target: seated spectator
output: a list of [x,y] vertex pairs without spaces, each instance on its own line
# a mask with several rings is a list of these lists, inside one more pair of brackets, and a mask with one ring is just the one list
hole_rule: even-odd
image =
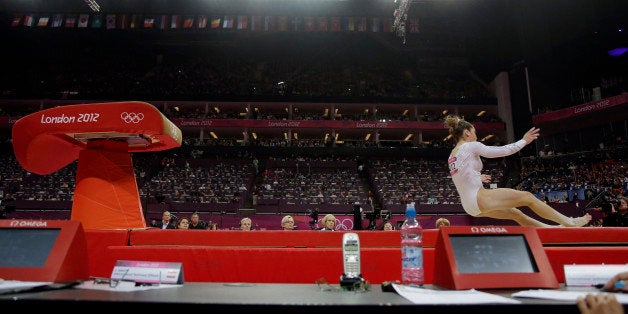
[[437,229],[444,226],[450,226],[450,221],[446,218],[440,218],[436,220],[435,224],[435,228],[437,228]]
[[391,222],[387,221],[386,221],[383,226],[383,230],[385,231],[389,231],[394,230],[394,228]]
[[336,220],[335,216],[331,214],[326,214],[321,221],[321,224],[324,226],[319,230],[326,231],[335,231],[336,229]]
[[194,212],[191,216],[190,220],[189,229],[194,229],[205,230],[207,229],[207,225],[205,221],[200,220],[199,214],[196,212]]
[[175,224],[175,222],[171,220],[171,213],[168,211],[164,211],[162,215],[162,220],[158,221],[157,221],[153,224],[153,228],[154,227],[162,229],[177,229],[177,227]]
[[282,230],[295,230],[294,221],[293,217],[291,215],[287,215],[282,218],[281,223]]
[[610,210],[603,210],[605,216],[603,219],[603,227],[628,227],[628,198],[620,196],[617,205],[612,203],[610,205]]
[[188,219],[184,218],[183,218],[178,222],[177,227],[177,229],[185,229],[185,230],[189,229],[189,223]]
[[244,218],[242,218],[240,222],[240,230],[247,231],[251,231],[252,229],[252,221],[250,218],[246,217]]

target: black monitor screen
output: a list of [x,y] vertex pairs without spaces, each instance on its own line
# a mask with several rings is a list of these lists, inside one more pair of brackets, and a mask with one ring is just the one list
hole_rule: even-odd
[[56,241],[61,229],[20,229],[0,228],[0,267],[44,267],[47,259]]
[[467,274],[474,273],[531,273],[538,272],[538,268],[524,236],[525,235],[452,235],[450,237],[451,245],[454,256],[457,269],[459,273]]

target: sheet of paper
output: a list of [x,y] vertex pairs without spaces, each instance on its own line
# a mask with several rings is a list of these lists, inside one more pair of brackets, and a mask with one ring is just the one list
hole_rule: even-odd
[[92,281],[86,281],[78,285],[74,288],[81,289],[98,290],[123,292],[138,291],[173,288],[181,287],[183,285],[175,284],[162,284],[146,286],[136,286],[135,282],[127,281],[122,281],[118,282],[116,286],[112,287],[109,283],[95,283]]
[[178,262],[166,262],[144,261],[136,261],[118,260],[111,274],[111,279],[129,281],[149,283],[183,284],[183,273],[182,263]]
[[11,293],[23,291],[42,286],[46,286],[53,283],[51,282],[38,282],[28,281],[6,280],[0,280],[0,294]]
[[[575,302],[578,297],[583,297],[592,292],[588,291],[563,291],[559,290],[539,289],[532,290],[526,290],[515,293],[512,294],[512,297],[525,298],[532,298],[553,300],[566,301],[571,301]],[[620,293],[613,293],[621,304],[628,304],[628,294]],[[594,292],[597,293],[608,293],[606,292]]]
[[522,302],[520,301],[492,294],[478,291],[473,289],[469,290],[436,290],[393,284],[393,286],[397,293],[415,304],[476,304],[499,303],[504,303],[517,304]]
[[572,265],[564,265],[565,283],[568,286],[593,286],[597,284],[603,284],[605,283],[616,274],[621,272],[628,271],[628,264],[576,264]]

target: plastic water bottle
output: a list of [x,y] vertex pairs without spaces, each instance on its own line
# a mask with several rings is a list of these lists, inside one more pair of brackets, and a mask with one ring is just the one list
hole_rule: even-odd
[[405,216],[406,218],[401,228],[401,259],[402,257],[401,278],[402,284],[407,285],[424,285],[423,253],[422,240],[423,230],[416,218],[416,211],[414,207],[414,202],[407,205]]

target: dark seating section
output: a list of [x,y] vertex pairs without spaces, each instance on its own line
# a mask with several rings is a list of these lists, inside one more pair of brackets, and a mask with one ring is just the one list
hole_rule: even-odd
[[[253,166],[250,159],[211,159],[178,158],[164,162],[160,165],[160,169],[141,189],[141,195],[159,203],[174,205],[191,206],[197,211],[221,211],[228,208],[231,213],[233,209],[242,208],[249,194],[253,179]],[[217,204],[217,207],[207,206],[207,204]]]
[[[306,216],[315,209],[324,214],[349,215],[357,202],[367,212],[377,209],[389,210],[393,215],[402,215],[408,201],[415,202],[420,215],[465,215],[442,158],[369,158],[362,174],[357,167],[364,162],[352,157],[260,157],[257,172],[253,164],[254,157],[248,154],[220,155],[203,154],[188,158],[183,149],[165,154],[137,154],[133,156],[139,190],[148,220],[160,218],[163,211],[168,210],[180,216],[187,216],[196,210],[204,220],[217,220],[213,215],[241,215],[241,209],[251,209],[257,214],[265,214]],[[605,192],[610,201],[628,190],[625,163],[625,145],[603,151],[519,159],[486,161],[483,173],[491,174],[497,187],[510,186],[530,191],[540,197],[564,192],[571,196],[565,200],[547,199],[557,209],[569,216],[577,215],[597,196]],[[0,158],[1,189],[3,193],[4,218],[70,219],[76,167],[74,163],[56,173],[43,176],[26,172],[16,161],[11,152],[10,143],[5,143]],[[594,219],[591,225],[600,226],[601,214],[591,210]],[[490,224],[495,222],[476,219],[472,223]],[[271,230],[278,226],[259,226]]]
[[[371,161],[369,167],[376,199],[383,204],[383,209],[396,213],[403,213],[408,202],[414,202],[417,206],[426,205],[447,205],[460,204],[459,196],[449,175],[446,160],[436,159],[384,159]],[[493,182],[498,183],[502,181],[505,170],[501,163],[487,162],[482,173],[492,174]],[[456,208],[461,210],[460,206],[438,206],[442,209],[452,211]]]
[[[354,204],[359,204],[364,207],[368,204],[368,184],[361,181],[358,174],[356,162],[352,160],[329,158],[309,159],[301,158],[279,159],[269,160],[266,164],[266,169],[262,174],[259,186],[256,188],[258,213],[292,212],[302,213],[309,209],[317,208],[320,212],[345,213],[350,211]],[[363,208],[368,211],[373,208]]]

